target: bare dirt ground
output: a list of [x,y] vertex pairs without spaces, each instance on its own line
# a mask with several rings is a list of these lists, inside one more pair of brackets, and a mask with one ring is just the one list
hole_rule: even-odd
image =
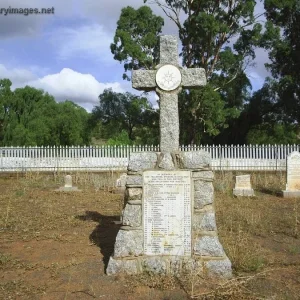
[[166,299],[188,299],[192,298],[205,299],[300,299],[300,226],[299,222],[300,200],[282,198],[277,194],[284,185],[284,174],[254,174],[252,178],[256,194],[256,198],[232,198],[233,173],[217,174],[215,183],[217,219],[219,235],[226,252],[232,261],[235,277],[231,281],[215,282],[207,281],[191,272],[180,278],[154,276],[150,274],[135,276],[106,276],[104,270],[108,260],[113,251],[114,241],[119,228],[113,221],[118,221],[123,207],[123,195],[112,193],[110,188],[115,181],[117,174],[106,173],[102,174],[82,173],[73,174],[73,183],[83,191],[70,193],[54,191],[63,184],[63,174],[45,175],[32,173],[16,177],[0,176],[0,299]]

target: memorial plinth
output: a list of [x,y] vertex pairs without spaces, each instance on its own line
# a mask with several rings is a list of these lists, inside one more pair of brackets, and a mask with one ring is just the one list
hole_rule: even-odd
[[286,198],[300,197],[300,153],[296,151],[293,151],[287,158],[287,162],[286,166],[287,166],[286,172],[286,177],[287,181],[286,186],[286,190],[283,190],[283,197]]
[[[129,162],[127,177],[125,198],[126,202],[122,216],[122,225],[116,239],[113,256],[110,258],[106,272],[110,275],[119,273],[134,274],[144,272],[152,272],[161,274],[183,272],[196,272],[204,275],[222,277],[232,277],[231,263],[218,239],[213,202],[214,193],[213,184],[213,174],[211,170],[210,155],[205,151],[185,152],[172,153],[170,161],[168,154],[151,152],[132,153]],[[165,170],[159,167],[163,161],[168,161],[168,167],[173,166],[173,170]]]

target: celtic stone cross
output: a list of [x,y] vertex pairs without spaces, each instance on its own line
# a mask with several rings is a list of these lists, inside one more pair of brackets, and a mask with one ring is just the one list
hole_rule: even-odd
[[206,79],[205,70],[202,68],[197,68],[183,69],[178,63],[178,45],[176,36],[164,35],[160,37],[160,59],[159,63],[155,68],[155,70],[134,70],[132,73],[132,85],[135,89],[148,91],[155,90],[160,99],[160,152],[171,152],[179,150],[179,126],[178,103],[178,94],[181,90],[181,88],[194,88],[206,85]]

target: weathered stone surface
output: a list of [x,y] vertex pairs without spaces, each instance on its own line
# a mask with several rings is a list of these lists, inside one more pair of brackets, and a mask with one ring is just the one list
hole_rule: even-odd
[[208,182],[200,180],[194,180],[194,191],[200,191],[205,194],[205,193],[210,194],[213,192],[213,186],[212,182]]
[[232,277],[232,266],[230,260],[227,258],[223,260],[213,260],[205,262],[204,261],[204,265],[206,270],[206,275],[210,277],[220,277],[228,279]]
[[63,187],[67,188],[72,187],[72,176],[70,175],[66,175],[64,179],[65,179],[65,186]]
[[195,192],[194,193],[194,208],[197,209],[201,209],[205,207],[207,205],[209,205],[213,203],[213,191],[209,193],[204,193],[201,191],[197,191]]
[[119,273],[131,274],[135,274],[138,273],[137,262],[137,260],[136,259],[130,260],[119,259],[115,259],[112,257],[110,257],[108,265],[106,270],[106,274],[109,275],[113,275]]
[[155,78],[156,70],[134,70],[132,73],[132,87],[139,90],[153,90],[153,89],[156,85]]
[[116,187],[121,188],[125,187],[127,176],[127,175],[128,174],[124,173],[119,176],[121,177],[116,180]]
[[179,126],[178,105],[178,101],[173,98],[178,96],[171,93],[162,93],[158,96],[160,96],[160,148],[161,152],[165,153],[169,153],[174,152],[179,150]]
[[214,191],[213,185],[212,182],[210,182],[199,180],[195,180],[194,183],[194,208],[199,209],[203,208],[206,205],[211,204],[213,203]]
[[194,214],[193,221],[193,230],[199,231],[216,231],[217,229],[215,217],[215,213],[213,212],[206,212],[208,213]]
[[212,181],[214,178],[214,173],[211,171],[194,171],[196,172],[192,172],[192,177],[196,179],[201,179],[209,181]]
[[126,197],[127,201],[132,200],[141,200],[142,198],[142,188],[134,188],[128,187],[126,190]]
[[171,154],[169,153],[161,153],[161,160],[159,164],[158,165],[159,168],[166,170],[174,170],[175,168],[172,158]]
[[254,194],[254,190],[252,189],[233,189],[233,195],[236,196],[246,196],[250,197],[255,196]]
[[287,179],[286,190],[289,191],[300,191],[300,175],[299,177],[300,171],[300,153],[297,151],[293,151],[295,152],[290,153],[287,158]]
[[163,257],[155,256],[151,257],[146,257],[142,259],[142,267],[144,271],[151,272],[159,274],[163,274],[167,273],[168,269],[168,261],[163,259]]
[[134,205],[142,205],[142,200],[128,200],[127,203]]
[[283,193],[283,197],[286,198],[296,198],[300,197],[300,191],[287,191],[286,190],[282,191]]
[[138,227],[141,226],[142,220],[142,209],[141,205],[136,205],[126,204],[125,208],[123,212],[122,221],[123,221],[122,224],[125,225],[134,227]]
[[143,231],[139,230],[134,230],[130,231],[124,230],[119,230],[118,234],[117,235],[115,244],[114,255],[115,258],[120,257],[137,256],[142,254],[143,252]]
[[142,181],[142,175],[128,175],[126,181],[126,185],[142,186],[143,182]]
[[236,175],[235,189],[245,189],[247,190],[252,189],[251,184],[251,179],[250,175],[238,175],[237,177]]
[[188,274],[186,275],[200,275],[202,274],[204,270],[203,269],[203,263],[199,260],[192,258],[187,258],[182,260],[182,271],[186,273]]
[[196,68],[192,69],[183,69],[181,70],[182,82],[182,86],[186,88],[193,88],[202,86],[206,85],[206,77],[205,70],[202,68]]
[[130,154],[130,158],[128,168],[129,171],[136,171],[134,172],[141,171],[147,169],[152,169],[155,167],[157,160],[157,154],[153,152],[135,152]]
[[205,256],[220,257],[224,256],[225,254],[224,250],[218,239],[218,237],[214,236],[203,236],[195,239],[194,248],[194,253],[197,255]]
[[211,158],[210,153],[202,150],[198,151],[195,151],[181,152],[182,161],[183,163],[183,167],[187,169],[197,169],[205,167],[209,167],[211,163]]
[[167,35],[163,35],[161,36],[160,37],[160,56],[159,60],[160,64],[170,64],[177,65],[179,64],[178,57],[178,41],[176,37],[177,36]]

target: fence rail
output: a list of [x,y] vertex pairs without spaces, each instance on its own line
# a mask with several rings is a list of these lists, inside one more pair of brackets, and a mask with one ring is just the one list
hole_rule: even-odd
[[[153,145],[141,145],[135,146],[123,145],[121,146],[100,146],[40,147],[0,147],[0,172],[15,171],[62,171],[67,170],[71,171],[80,170],[122,170],[126,169],[131,152],[159,151],[159,146]],[[180,147],[180,151],[193,151],[204,150],[210,152],[212,159],[212,168],[215,170],[285,170],[286,166],[286,158],[291,152],[300,150],[300,145],[189,145]]]

